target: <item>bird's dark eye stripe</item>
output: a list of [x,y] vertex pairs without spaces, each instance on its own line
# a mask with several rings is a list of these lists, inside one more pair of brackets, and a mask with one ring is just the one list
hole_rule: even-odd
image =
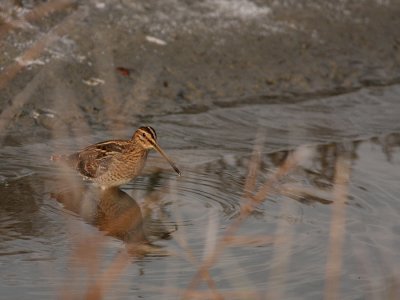
[[152,137],[155,141],[157,138],[157,136],[155,131],[152,127],[148,126],[146,128],[147,130],[146,131],[151,134]]
[[152,140],[157,140],[157,136],[155,131],[152,127],[148,126],[144,127],[140,127],[138,130],[141,134],[141,136],[145,137],[146,133],[150,135]]

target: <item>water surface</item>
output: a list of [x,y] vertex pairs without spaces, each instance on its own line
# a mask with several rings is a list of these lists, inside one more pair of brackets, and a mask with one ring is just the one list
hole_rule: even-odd
[[[185,296],[190,299],[265,299],[323,299],[325,294],[333,294],[330,263],[338,267],[340,285],[336,292],[339,299],[395,299],[399,291],[399,185],[400,109],[399,2],[375,0],[350,1],[190,0],[158,1],[0,1],[0,54],[0,295],[6,299],[100,299],[176,299]],[[54,165],[48,158],[54,153],[68,153],[92,143],[113,138],[128,138],[141,125],[152,125],[157,131],[160,144],[176,162],[183,174],[180,178],[157,153],[152,153],[141,177],[119,189],[101,192],[72,172]],[[214,253],[219,253],[208,267],[210,278],[195,285],[196,271]],[[272,179],[269,192],[262,196],[246,218],[241,219],[250,196],[256,197]],[[339,176],[348,176],[349,180],[344,183],[345,197],[338,197]],[[285,160],[301,155],[301,159],[284,173]],[[223,246],[219,242],[236,223],[240,225]],[[190,285],[197,294],[185,294]]]
[[[290,104],[282,103],[232,106],[195,114],[166,115],[151,118],[148,123],[157,129],[160,143],[175,160],[184,174],[179,178],[155,152],[151,155],[143,175],[119,190],[102,193],[67,170],[60,169],[48,160],[51,154],[62,149],[67,152],[91,142],[110,138],[107,131],[96,131],[91,137],[81,136],[56,138],[44,143],[24,143],[5,145],[0,152],[2,163],[0,193],[0,263],[2,267],[0,289],[7,299],[56,298],[62,295],[83,296],[90,290],[94,281],[104,275],[104,294],[106,299],[158,298],[175,299],[185,291],[194,275],[199,263],[213,251],[215,243],[238,218],[245,201],[244,189],[254,147],[259,144],[261,150],[254,190],[259,190],[263,184],[299,146],[308,145],[307,158],[275,183],[273,189],[241,225],[236,234],[237,242],[225,248],[209,271],[219,291],[228,298],[262,298],[275,296],[282,299],[322,299],[324,292],[333,206],[337,200],[333,193],[336,163],[340,158],[350,163],[350,178],[345,205],[345,227],[340,280],[340,294],[346,299],[387,298],[398,280],[399,216],[400,144],[399,102],[400,86],[364,89],[353,93]],[[118,137],[129,137],[136,123],[132,129],[117,131]],[[198,291],[207,292],[207,285],[202,282]]]

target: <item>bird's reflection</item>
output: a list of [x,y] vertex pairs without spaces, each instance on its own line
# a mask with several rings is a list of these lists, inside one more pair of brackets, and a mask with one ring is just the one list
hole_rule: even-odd
[[140,207],[135,200],[123,191],[117,188],[111,188],[100,192],[100,195],[96,213],[93,222],[100,230],[106,232],[110,235],[122,240],[127,243],[136,243],[145,242],[146,240],[143,228],[143,219]]
[[[153,245],[146,236],[144,225],[144,219],[139,205],[131,196],[118,188],[111,188],[104,190],[89,186],[77,185],[75,183],[74,187],[62,192],[52,193],[53,198],[62,204],[64,208],[73,212],[81,216],[86,222],[95,226],[101,231],[107,234],[123,241],[131,255],[140,256],[150,253],[164,255],[158,246]],[[164,237],[170,236],[166,233]]]

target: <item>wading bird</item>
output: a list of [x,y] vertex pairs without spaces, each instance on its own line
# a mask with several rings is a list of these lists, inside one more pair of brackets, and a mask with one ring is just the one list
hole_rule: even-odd
[[127,183],[139,175],[144,166],[149,150],[154,149],[160,153],[169,163],[176,172],[181,175],[179,170],[174,163],[165,153],[157,143],[157,136],[155,130],[149,126],[138,128],[130,140],[111,140],[98,143],[89,146],[78,152],[68,155],[55,155],[51,157],[52,160],[64,162],[76,170],[86,179],[90,180],[103,189],[122,185]]

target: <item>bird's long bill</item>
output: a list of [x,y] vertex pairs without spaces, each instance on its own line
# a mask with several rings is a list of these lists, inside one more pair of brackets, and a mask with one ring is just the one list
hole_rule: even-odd
[[157,143],[154,143],[153,145],[156,150],[166,159],[178,175],[180,176],[181,174],[180,170],[177,168],[175,164],[166,154]]

